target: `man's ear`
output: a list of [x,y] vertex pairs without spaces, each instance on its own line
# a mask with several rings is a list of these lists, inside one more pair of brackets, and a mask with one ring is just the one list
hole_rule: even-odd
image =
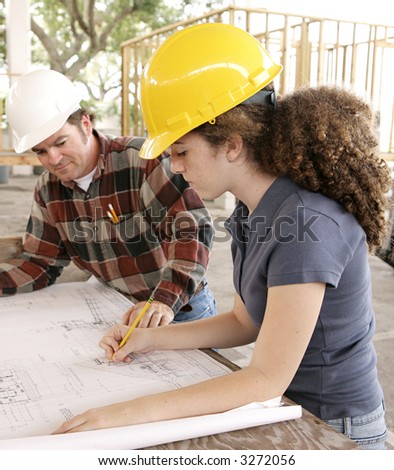
[[240,134],[236,133],[232,133],[228,138],[226,142],[227,156],[228,160],[231,161],[236,161],[240,156],[241,155],[244,148],[244,143],[242,138]]
[[83,129],[87,136],[89,136],[92,132],[93,127],[89,116],[88,114],[84,114],[82,115],[81,124]]

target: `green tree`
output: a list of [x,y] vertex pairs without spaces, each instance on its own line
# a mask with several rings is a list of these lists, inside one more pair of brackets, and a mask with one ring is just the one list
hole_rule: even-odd
[[187,0],[179,1],[175,8],[168,6],[167,0],[41,0],[37,1],[31,0],[31,29],[34,34],[33,62],[37,60],[49,63],[50,67],[62,73],[66,73],[71,79],[77,78],[81,72],[94,57],[102,51],[119,53],[121,42],[140,34],[179,20],[183,16],[187,6],[194,4],[207,4],[210,8],[210,2],[202,2],[198,0]]
[[[98,101],[104,101],[112,103],[105,112],[117,113],[117,99],[120,93],[120,73],[121,67],[120,44],[124,41],[144,33],[198,14],[213,8],[213,2],[201,0],[173,0],[169,6],[167,0],[31,0],[32,63],[47,64],[53,69],[67,75],[70,79],[84,82],[91,98],[87,104],[93,109]],[[95,112],[100,119],[100,112],[97,106]],[[219,0],[214,4],[221,4]]]

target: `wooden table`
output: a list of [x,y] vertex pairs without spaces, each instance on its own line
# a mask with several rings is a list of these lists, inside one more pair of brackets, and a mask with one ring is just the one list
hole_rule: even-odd
[[[145,448],[151,450],[320,450],[352,450],[361,449],[353,441],[329,426],[320,419],[303,409],[301,418],[271,424],[253,428],[245,429],[171,443]],[[233,370],[240,368],[216,352],[209,350],[204,351]],[[284,397],[284,403],[295,404],[288,399]]]

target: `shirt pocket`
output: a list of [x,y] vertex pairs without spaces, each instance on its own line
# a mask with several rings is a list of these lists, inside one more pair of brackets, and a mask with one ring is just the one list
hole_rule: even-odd
[[135,257],[143,256],[150,253],[154,253],[158,251],[162,252],[162,244],[165,243],[153,223],[141,213],[136,213],[120,217],[119,223],[114,226],[116,230],[116,242],[118,249],[123,252],[123,254]]

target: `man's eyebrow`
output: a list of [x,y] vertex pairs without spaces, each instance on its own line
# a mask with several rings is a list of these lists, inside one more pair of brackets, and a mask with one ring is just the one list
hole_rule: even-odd
[[[67,134],[62,134],[64,135],[60,135],[55,141],[50,144],[50,147],[56,145],[65,138],[69,137],[68,136]],[[36,152],[44,149],[37,146],[34,147],[32,147],[31,151]]]

